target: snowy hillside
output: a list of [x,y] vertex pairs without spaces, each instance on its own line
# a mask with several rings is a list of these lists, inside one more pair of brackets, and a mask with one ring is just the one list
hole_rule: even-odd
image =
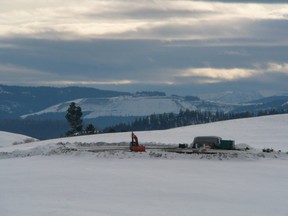
[[0,131],[0,148],[14,145],[27,143],[32,141],[36,141],[36,139],[23,135],[17,134],[6,132]]
[[[120,97],[100,98],[86,98],[75,100],[74,101],[77,105],[81,107],[85,115],[84,118],[96,118],[102,116],[144,116],[152,114],[160,114],[166,112],[171,112],[178,113],[181,109],[184,110],[188,109],[193,110],[197,108],[190,102],[185,100],[181,97],[152,96],[149,97],[145,96],[118,96]],[[57,113],[65,113],[69,105],[72,101],[67,102],[63,103],[52,106],[39,112],[21,116],[24,118],[35,115],[37,116],[41,115]]]
[[[249,215],[258,216],[287,216],[287,186],[288,144],[287,140],[288,122],[288,114],[212,123],[160,131],[142,132],[137,132],[140,143],[145,144],[151,143],[166,144],[191,143],[195,135],[217,135],[227,139],[235,139],[236,144],[245,143],[253,147],[251,155],[255,152],[253,157],[244,157],[228,158],[224,156],[206,157],[199,155],[186,155],[173,153],[157,154],[151,150],[144,153],[137,153],[121,151],[107,153],[103,152],[94,153],[73,151],[63,151],[63,145],[77,145],[101,142],[119,144],[123,142],[127,144],[130,140],[130,133],[119,133],[94,135],[50,140],[0,148],[0,215],[11,216],[21,215],[26,216],[47,216],[51,215],[60,216],[93,216],[98,215],[109,216],[147,215],[168,216],[180,215],[185,216],[197,215],[206,216],[238,216]],[[261,153],[262,148],[282,149],[282,153],[265,154]],[[15,135],[7,134],[1,134],[0,143],[6,138]]]
[[17,118],[24,114],[37,112],[53,105],[66,101],[75,100],[79,98],[88,97],[114,97],[122,95],[130,95],[130,93],[119,92],[113,91],[107,91],[93,88],[81,87],[40,87],[42,86],[36,87],[12,86],[8,86],[0,84],[0,119],[4,119]]
[[228,91],[217,93],[211,93],[206,95],[202,95],[202,98],[220,102],[231,103],[235,103],[235,104],[239,103],[243,103],[247,102],[252,101],[263,98],[263,96],[258,92],[245,91],[241,90],[243,91]]

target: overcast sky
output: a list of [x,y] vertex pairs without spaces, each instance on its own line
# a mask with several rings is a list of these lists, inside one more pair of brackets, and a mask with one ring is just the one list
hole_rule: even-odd
[[288,92],[288,5],[287,0],[226,0],[216,1],[200,0],[196,1],[174,0],[66,0],[12,0],[6,1],[0,0],[0,71],[1,83],[9,85],[44,86],[89,86],[101,89],[121,90],[130,92],[155,90],[164,91],[169,94],[192,95],[207,92],[214,92],[232,90],[252,90]]

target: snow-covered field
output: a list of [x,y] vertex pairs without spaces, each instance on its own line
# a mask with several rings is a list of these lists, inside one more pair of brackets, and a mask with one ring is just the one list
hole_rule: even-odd
[[[161,131],[141,132],[136,132],[141,144],[149,143],[166,144],[191,143],[195,135],[217,135],[225,139],[234,139],[237,144],[247,144],[253,148],[254,156],[230,158],[216,157],[205,157],[172,153],[167,153],[159,155],[154,152],[138,153],[125,152],[121,151],[111,153],[65,152],[60,142],[68,146],[72,146],[81,143],[93,143],[102,142],[111,143],[130,142],[130,133],[124,133],[106,134],[49,140],[18,145],[11,145],[16,142],[23,142],[26,138],[21,136],[7,133],[1,133],[0,144],[0,216],[46,216],[50,215],[89,216],[99,215],[103,216],[152,215],[186,215],[241,216],[245,215],[260,216],[288,216],[287,202],[288,198],[287,188],[288,184],[288,134],[288,114],[220,122]],[[261,148],[270,148],[283,151],[265,154],[261,153]]]
[[7,132],[1,131],[0,132],[0,148],[3,147],[11,146],[13,145],[17,145],[30,142],[32,141],[36,141],[36,139],[23,135],[19,134],[15,134]]

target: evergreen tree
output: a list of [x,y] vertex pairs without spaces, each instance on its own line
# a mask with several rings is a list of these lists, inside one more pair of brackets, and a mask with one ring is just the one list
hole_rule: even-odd
[[75,102],[71,102],[73,103],[70,103],[69,107],[67,110],[66,116],[65,116],[71,128],[71,130],[67,132],[67,135],[71,135],[73,134],[82,132],[83,126],[83,122],[82,117],[83,113],[82,112],[81,107],[78,106],[77,107]]
[[86,130],[85,130],[87,134],[95,134],[96,133],[96,129],[93,124],[89,124],[86,128]]

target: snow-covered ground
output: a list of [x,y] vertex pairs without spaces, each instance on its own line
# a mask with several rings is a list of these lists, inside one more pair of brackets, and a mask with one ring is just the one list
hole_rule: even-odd
[[8,146],[21,144],[30,142],[35,141],[36,141],[36,139],[23,135],[12,133],[1,131],[0,132],[0,148],[2,147],[6,147]]
[[[152,215],[168,215],[239,216],[247,215],[260,216],[288,216],[287,204],[288,196],[287,190],[288,174],[288,143],[287,139],[288,123],[288,115],[277,115],[256,118],[227,121],[160,131],[142,132],[136,132],[140,142],[144,144],[150,143],[167,144],[191,143],[195,135],[215,135],[220,136],[224,139],[234,139],[237,144],[247,144],[254,148],[253,152],[255,157],[245,156],[228,158],[224,157],[204,157],[197,155],[185,155],[173,153],[158,154],[152,151],[144,153],[118,152],[109,153],[67,152],[63,147],[63,143],[67,146],[74,146],[80,143],[93,143],[102,142],[119,144],[121,142],[129,143],[130,139],[130,133],[122,133],[106,134],[49,140],[18,145],[12,145],[15,140],[15,134],[1,133],[0,142],[5,144],[0,150],[0,215],[7,216],[46,216],[50,215],[89,216],[99,215],[103,216]],[[281,153],[265,154],[261,152],[261,148],[272,148],[283,151]],[[14,137],[8,145],[7,141],[9,136]]]

